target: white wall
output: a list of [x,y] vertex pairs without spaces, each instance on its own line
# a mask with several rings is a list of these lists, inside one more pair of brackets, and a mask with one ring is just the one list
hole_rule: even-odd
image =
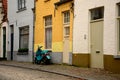
[[[75,0],[75,12],[74,17],[75,15],[74,19],[73,40],[73,53],[90,53],[90,14],[89,9],[91,9],[97,7],[104,6],[104,35],[103,39],[104,44],[103,46],[104,50],[104,54],[117,54],[117,46],[115,45],[117,45],[116,41],[117,43],[117,39],[116,30],[117,26],[116,22],[117,23],[116,19],[117,15],[115,14],[117,14],[116,3],[120,2],[120,0]],[[84,39],[84,35],[86,35],[86,39]]]
[[[8,17],[9,25],[14,25],[14,51],[17,51],[19,47],[19,27],[28,26],[29,26],[29,50],[32,51],[32,46],[33,32],[33,14],[32,9],[34,5],[34,0],[26,0],[26,10],[20,12],[16,12],[18,11],[17,7],[18,9],[18,4],[17,0],[8,0]],[[9,43],[10,41],[10,37],[9,38]],[[10,33],[10,28],[9,31]],[[10,36],[10,34],[8,35]],[[10,43],[9,46],[10,47]],[[10,52],[10,48],[9,49]]]
[[[5,27],[7,26],[3,23],[2,25],[1,22],[2,24],[3,14],[1,14],[2,10],[2,8],[0,8],[0,25],[1,23],[0,28],[0,57],[3,57],[3,43],[2,38],[3,40],[2,35],[3,37],[2,32],[2,27],[5,26]],[[0,3],[0,7],[2,7],[2,3]]]

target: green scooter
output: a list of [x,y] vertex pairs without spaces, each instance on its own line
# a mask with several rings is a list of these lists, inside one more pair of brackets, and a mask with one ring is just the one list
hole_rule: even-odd
[[50,50],[42,50],[42,48],[41,50],[42,46],[39,47],[38,45],[38,50],[36,52],[35,60],[35,64],[50,64],[51,57],[50,54],[52,51]]

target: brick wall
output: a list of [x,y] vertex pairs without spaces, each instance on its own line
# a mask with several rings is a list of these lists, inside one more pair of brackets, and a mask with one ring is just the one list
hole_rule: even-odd
[[2,0],[2,3],[4,16],[2,21],[5,22],[7,19],[7,0]]

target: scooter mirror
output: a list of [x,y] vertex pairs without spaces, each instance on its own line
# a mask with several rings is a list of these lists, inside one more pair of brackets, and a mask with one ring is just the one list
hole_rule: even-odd
[[41,49],[43,46],[40,46]]

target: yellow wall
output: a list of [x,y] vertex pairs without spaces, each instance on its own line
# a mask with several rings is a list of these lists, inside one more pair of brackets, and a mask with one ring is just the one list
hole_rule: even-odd
[[[54,3],[59,1],[61,0],[50,0],[46,2],[43,1],[45,0],[38,0],[36,3],[36,15],[35,30],[35,42],[34,47],[35,45],[35,52],[39,44],[40,45],[45,46],[45,34],[44,21],[44,17],[50,15],[52,15],[52,51],[55,52],[63,52],[63,16],[62,12],[66,11],[70,9],[70,2],[63,4],[59,6],[58,7],[56,11],[55,8]],[[70,19],[70,51],[72,51],[72,32],[73,18],[73,14],[70,10],[70,16],[71,14]]]

